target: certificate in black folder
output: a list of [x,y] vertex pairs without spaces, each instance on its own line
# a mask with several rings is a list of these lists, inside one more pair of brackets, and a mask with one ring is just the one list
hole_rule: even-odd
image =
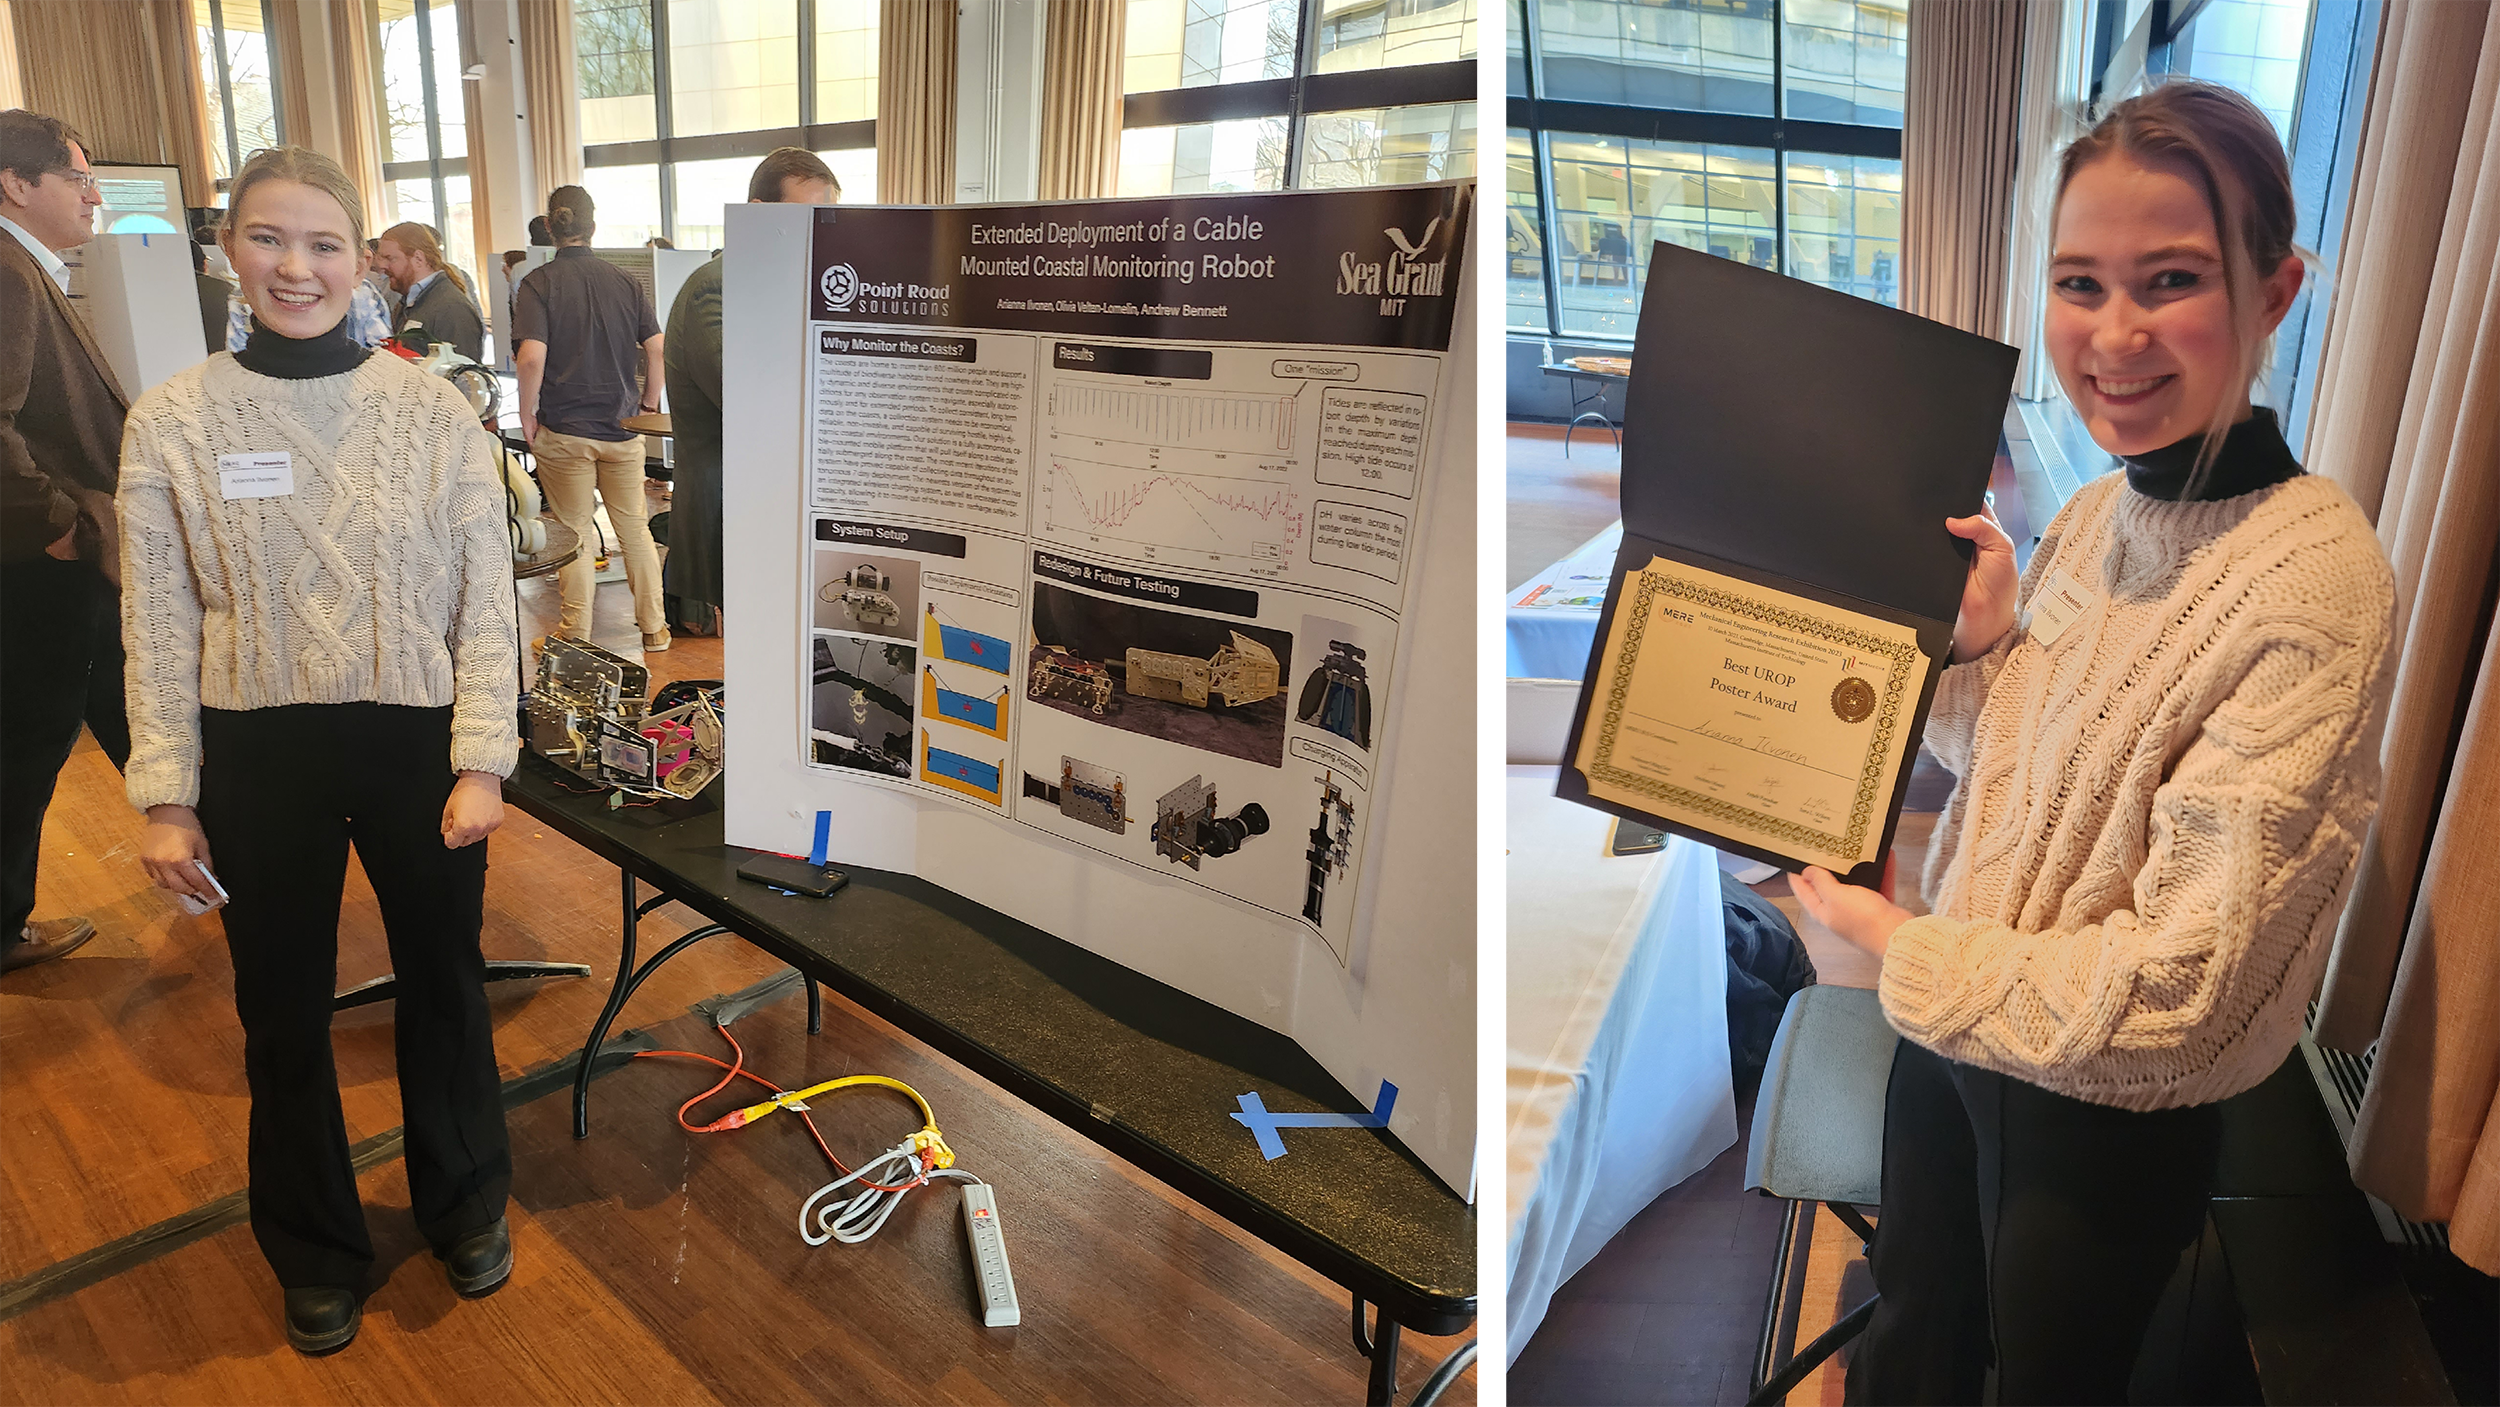
[[1949,642],[1973,547],[1944,530],[1943,519],[1980,512],[2015,368],[2016,349],[1858,298],[1665,243],[1654,245],[1628,386],[1622,490],[1625,532],[1566,753],[1558,795],[1792,870],[1816,863],[1862,886],[1877,883]]

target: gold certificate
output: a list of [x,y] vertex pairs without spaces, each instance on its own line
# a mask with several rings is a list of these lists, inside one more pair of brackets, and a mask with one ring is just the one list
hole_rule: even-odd
[[1929,663],[1913,628],[1654,555],[1647,567],[1626,573],[1574,762],[1592,797],[1842,874],[1879,856],[1894,791]]

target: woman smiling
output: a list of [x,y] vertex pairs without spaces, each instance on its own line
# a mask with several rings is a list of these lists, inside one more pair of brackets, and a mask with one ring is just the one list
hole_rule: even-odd
[[1882,1297],[1847,1374],[1852,1402],[1977,1402],[1993,1361],[1999,1402],[2123,1402],[2138,1345],[2162,1287],[2201,1226],[2219,1144],[2219,1103],[2272,1075],[2297,1041],[2378,795],[2378,743],[2387,707],[2393,578],[2370,521],[2334,481],[2304,474],[2250,386],[2303,279],[2285,158],[2267,118],[2244,98],[2213,85],[2175,81],[2120,104],[2062,158],[2054,218],[2046,344],[2066,392],[2096,440],[2127,467],[2083,487],[2050,524],[2019,584],[2006,535],[1984,517],[1947,522],[1978,548],[1924,741],[1958,782],[1930,843],[1924,917],[1809,868],[1796,888],[1810,914],[1881,958],[1881,1003],[1902,1036],[1887,1095],[1882,1221],[1869,1261]]
[[293,146],[257,153],[236,180],[221,237],[253,314],[249,343],[165,380],[131,408],[117,505],[123,533],[124,626],[133,739],[127,795],[148,816],[141,861],[158,886],[223,908],[250,1088],[249,1201],[254,1234],[285,1292],[287,1334],[298,1350],[326,1353],[353,1339],[373,1254],[358,1201],[329,1043],[339,909],[351,842],[379,900],[398,981],[396,1044],[414,1215],[462,1294],[487,1294],[509,1275],[513,1256],[502,1217],[511,1171],[479,951],[487,836],[502,822],[501,782],[516,762],[514,595],[493,446],[455,390],[393,356],[373,356],[348,337],[344,319],[367,266],[358,192],[329,158]]

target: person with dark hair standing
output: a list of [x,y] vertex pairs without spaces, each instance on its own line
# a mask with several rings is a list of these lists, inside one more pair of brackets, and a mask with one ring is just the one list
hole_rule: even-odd
[[[592,254],[596,206],[586,189],[565,185],[551,196],[547,220],[557,243],[557,256],[524,277],[517,292],[512,336],[522,431],[537,458],[538,476],[550,510],[585,543],[596,541],[594,513],[603,500],[623,555],[644,651],[667,650],[671,639],[661,598],[660,561],[648,522],[642,437],[621,427],[624,417],[655,412],[663,380],[663,338],[648,297],[630,276]],[[595,591],[594,554],[586,550],[558,574],[563,609],[556,634],[585,641],[591,637]]]
[[357,1191],[330,1042],[340,905],[351,845],[380,905],[396,979],[395,1050],[412,1215],[462,1297],[485,1296],[507,1281],[515,1260],[505,1214],[512,1169],[480,945],[489,835],[503,822],[502,784],[517,762],[514,592],[496,447],[457,390],[394,356],[372,354],[349,337],[345,321],[364,270],[360,194],[332,160],[301,147],[256,152],[234,182],[225,235],[254,322],[249,344],[160,381],[129,413],[119,494],[134,740],[127,797],[148,816],[140,862],[160,888],[206,900],[219,897],[250,1093],[248,1202],[253,1235],[283,1290],[287,1339],[307,1355],[340,1350],[356,1335],[374,1254]]
[[87,325],[67,297],[68,271],[59,254],[92,238],[92,212],[101,202],[79,135],[57,119],[16,108],[0,114],[0,680],[0,956],[0,972],[59,958],[92,938],[95,925],[81,916],[32,923],[43,821],[61,770],[85,725],[118,769],[126,763],[130,745],[122,695],[118,530],[113,508],[127,398]]
[[556,243],[550,231],[548,216],[543,214],[532,217],[527,226],[528,243],[532,247],[552,247]]
[[[669,552],[663,575],[673,623],[695,636],[720,634],[723,599],[722,450],[722,255],[716,255],[682,284],[668,318],[665,362],[675,453]],[[766,156],[751,175],[748,203],[828,204],[838,201],[842,190],[822,159],[802,148],[782,147]]]

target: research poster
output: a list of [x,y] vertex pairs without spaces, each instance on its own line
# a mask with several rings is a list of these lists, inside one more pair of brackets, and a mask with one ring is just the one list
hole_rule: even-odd
[[1455,184],[1286,195],[1180,198],[1029,206],[819,210],[808,263],[807,394],[801,583],[801,762],[835,777],[937,797],[1206,889],[1309,932],[1346,963],[1367,844],[1381,823],[1380,759],[1397,723],[1392,701],[1439,440],[1473,433],[1440,413],[1473,187]]

